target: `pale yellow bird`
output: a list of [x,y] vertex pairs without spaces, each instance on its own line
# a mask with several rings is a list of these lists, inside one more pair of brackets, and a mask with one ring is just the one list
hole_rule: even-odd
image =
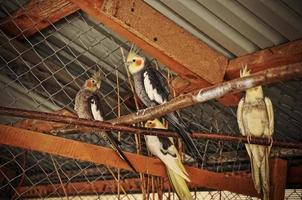
[[[193,200],[192,196],[187,185],[186,181],[190,182],[188,175],[181,161],[180,156],[175,146],[174,146],[172,138],[160,138],[156,136],[147,135],[145,136],[146,144],[148,149],[153,155],[157,157],[165,164],[168,176],[171,184],[173,188],[180,200]],[[145,127],[149,128],[166,129],[169,128],[162,124],[157,118],[153,120],[149,120],[145,123]]]
[[[251,136],[260,137],[267,137],[272,143],[272,137],[274,130],[274,116],[272,103],[269,98],[264,96],[263,91],[261,85],[253,88],[247,89],[245,96],[240,100],[237,111],[237,120],[241,134],[248,137],[249,142],[251,137]],[[266,146],[250,144],[245,145],[247,151],[250,158],[252,175],[253,180],[255,188],[259,194],[262,192],[264,200],[269,200],[269,189],[270,185],[269,170],[269,164],[268,160],[270,152],[271,146]],[[249,71],[246,66],[240,70],[240,77],[245,77],[250,75],[250,69]]]

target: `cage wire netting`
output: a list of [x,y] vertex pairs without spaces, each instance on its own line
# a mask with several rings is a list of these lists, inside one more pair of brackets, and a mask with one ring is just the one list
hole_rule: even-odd
[[[35,111],[53,112],[63,109],[67,112],[74,113],[74,102],[75,96],[85,81],[90,77],[92,70],[100,70],[103,76],[101,91],[103,113],[106,120],[134,112],[136,108],[123,59],[122,50],[126,56],[131,48],[131,43],[121,38],[87,15],[79,10],[42,30],[37,30],[34,34],[27,36],[26,31],[21,29],[18,34],[11,34],[8,30],[8,24],[18,25],[15,21],[17,17],[13,14],[18,10],[22,10],[29,20],[36,21],[26,14],[25,7],[29,1],[0,1],[1,30],[0,35],[0,74],[1,106],[18,108]],[[168,182],[168,178],[160,178],[95,164],[39,152],[1,145],[0,152],[0,199],[27,199],[31,198],[60,199],[139,199],[143,196],[148,199],[178,199],[171,189],[164,190],[162,186]],[[274,138],[289,141],[302,141],[301,132],[302,114],[302,93],[301,80],[286,81],[264,87],[265,94],[270,97],[273,103],[275,116],[275,131]],[[181,114],[185,122],[195,131],[239,134],[236,119],[236,108],[225,107],[214,100],[182,110]],[[205,163],[202,168],[216,172],[235,172],[250,169],[249,159],[243,144],[209,140],[194,140],[204,157]],[[213,191],[207,188],[191,188],[194,199],[257,199],[250,197],[226,191]],[[148,155],[143,138],[139,139],[132,134],[121,132],[120,137],[124,151]],[[273,148],[272,156],[287,159],[290,166],[301,165],[302,154],[300,150]],[[56,136],[97,145],[108,146],[97,134],[70,133]],[[302,193],[301,186],[291,185],[286,191],[285,199],[302,199]],[[11,117],[0,116],[1,124],[15,126],[24,119]],[[145,55],[156,64],[164,75],[176,76],[158,62],[149,56]],[[185,155],[184,163],[195,166],[195,162]],[[34,1],[38,6],[40,1]],[[48,15],[43,20],[48,21]],[[188,155],[187,150],[181,150]],[[50,131],[45,134],[54,134]],[[131,180],[127,185],[127,180]]]

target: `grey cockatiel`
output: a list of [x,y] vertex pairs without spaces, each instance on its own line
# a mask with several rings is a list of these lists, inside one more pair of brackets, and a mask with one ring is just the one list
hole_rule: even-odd
[[[134,82],[135,91],[140,99],[145,105],[145,106],[150,107],[165,103],[170,99],[170,94],[167,83],[165,79],[148,61],[148,60],[132,51],[127,55],[127,62],[129,71],[133,78]],[[176,112],[165,114],[164,118],[174,127],[181,137],[192,154],[195,159],[202,163],[202,157],[200,154],[191,137],[191,133]]]
[[[100,110],[101,105],[100,104],[100,99],[98,95],[97,94],[98,89],[100,89],[101,83],[101,77],[99,72],[95,72],[91,78],[85,81],[84,85],[76,95],[75,102],[75,106],[74,108],[79,118],[92,119],[102,121],[104,120],[102,116],[102,114]],[[128,159],[119,146],[119,143],[114,137],[111,133],[110,133],[103,132],[99,133],[105,140],[126,163],[135,171],[137,171],[135,169]]]
[[[181,161],[180,156],[176,148],[173,144],[173,140],[170,140],[170,138],[160,138],[156,136],[147,135],[145,136],[146,144],[147,148],[153,155],[157,157],[165,164],[168,176],[171,184],[173,188],[180,200],[193,200],[193,198],[185,181],[190,181],[187,173]],[[149,128],[166,129],[169,128],[162,124],[157,118],[153,120],[149,120],[145,123],[145,127]]]
[[[237,119],[240,131],[242,135],[247,136],[249,141],[251,136],[260,137],[267,137],[272,143],[272,137],[274,129],[274,120],[273,107],[270,99],[264,96],[263,91],[261,86],[251,88],[246,90],[245,98],[244,96],[239,103],[237,113]],[[250,158],[252,175],[253,180],[255,188],[259,194],[262,190],[264,200],[269,200],[269,189],[270,185],[269,172],[269,164],[268,160],[270,152],[271,147],[263,146],[261,145],[245,144],[247,151]],[[245,66],[240,72],[240,77],[245,77],[250,75],[250,71]]]

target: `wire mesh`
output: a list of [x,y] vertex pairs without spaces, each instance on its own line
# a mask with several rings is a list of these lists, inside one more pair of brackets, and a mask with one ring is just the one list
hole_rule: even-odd
[[[111,119],[117,117],[119,109],[122,116],[136,110],[126,71],[122,57],[121,47],[127,55],[131,46],[129,42],[116,35],[84,13],[78,10],[55,23],[51,22],[47,15],[42,19],[37,20],[28,13],[27,5],[31,2],[38,7],[45,1],[0,1],[1,28],[0,37],[0,72],[1,106],[14,107],[30,110],[51,112],[64,109],[74,113],[74,100],[76,94],[90,75],[92,70],[100,70],[104,78],[100,93],[102,100],[104,119]],[[145,198],[156,199],[162,195],[163,199],[177,199],[176,195],[170,192],[163,191],[162,184],[167,183],[168,179],[161,179],[138,174],[124,170],[111,169],[104,166],[27,150],[2,145],[0,149],[0,188],[1,198],[18,199],[34,198],[83,199],[141,199],[143,193]],[[276,113],[276,138],[302,141],[300,136],[302,119],[301,112],[302,89],[300,80],[294,80],[285,83],[281,83],[265,88],[265,93],[272,98]],[[239,134],[236,119],[236,109],[224,107],[215,100],[180,111],[182,116],[192,130],[208,132]],[[247,154],[242,143],[231,143],[220,141],[195,140],[206,162],[202,167],[215,172],[234,172],[244,170],[248,170],[250,166]],[[195,199],[251,199],[253,198],[224,191],[204,191],[200,189],[192,193]],[[123,150],[130,152],[137,152],[137,148],[134,144],[139,142],[140,154],[148,154],[143,138],[138,141],[132,134],[122,133],[121,138]],[[104,146],[108,145],[96,134],[80,134],[59,135],[69,139]],[[26,29],[21,28],[18,22],[19,18],[15,14],[19,9],[33,24]],[[121,180],[132,179],[142,187],[127,187],[124,192],[117,179]],[[289,163],[296,165],[300,163],[301,153],[288,154],[284,153],[284,158],[290,156]],[[286,199],[301,198],[302,190],[286,190]],[[23,119],[0,116],[0,123],[12,125]],[[195,166],[195,161],[191,159],[188,152],[184,150],[185,163]],[[152,61],[158,64],[163,74],[170,73],[165,67],[145,54]],[[50,25],[41,30],[35,26],[43,20]],[[20,30],[17,34],[13,34],[9,31],[11,23]],[[32,28],[36,29],[34,34],[28,36],[27,31]],[[30,196],[33,192],[37,196]]]

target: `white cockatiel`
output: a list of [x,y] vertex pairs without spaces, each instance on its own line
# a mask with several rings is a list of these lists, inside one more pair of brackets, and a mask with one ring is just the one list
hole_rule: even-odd
[[[251,136],[260,137],[267,137],[272,143],[272,137],[274,129],[274,120],[273,107],[270,99],[264,96],[263,91],[261,86],[257,86],[246,90],[245,98],[244,96],[239,103],[237,111],[237,119],[240,131],[243,136],[247,136],[250,141]],[[269,189],[270,185],[269,170],[269,164],[268,160],[270,152],[271,146],[268,147],[266,146],[250,144],[245,144],[249,157],[250,157],[252,176],[255,188],[259,194],[262,190],[264,200],[269,200]],[[249,71],[246,66],[240,70],[240,77],[245,77],[250,75],[250,69]]]
[[[165,164],[170,182],[173,188],[178,196],[180,200],[193,200],[192,196],[185,181],[190,181],[187,173],[181,161],[180,156],[176,148],[173,144],[172,138],[160,138],[156,136],[147,135],[145,136],[146,144],[148,149],[153,155],[157,157]],[[145,123],[145,127],[149,128],[166,129],[169,128],[162,124],[157,118],[153,120],[149,120]]]

